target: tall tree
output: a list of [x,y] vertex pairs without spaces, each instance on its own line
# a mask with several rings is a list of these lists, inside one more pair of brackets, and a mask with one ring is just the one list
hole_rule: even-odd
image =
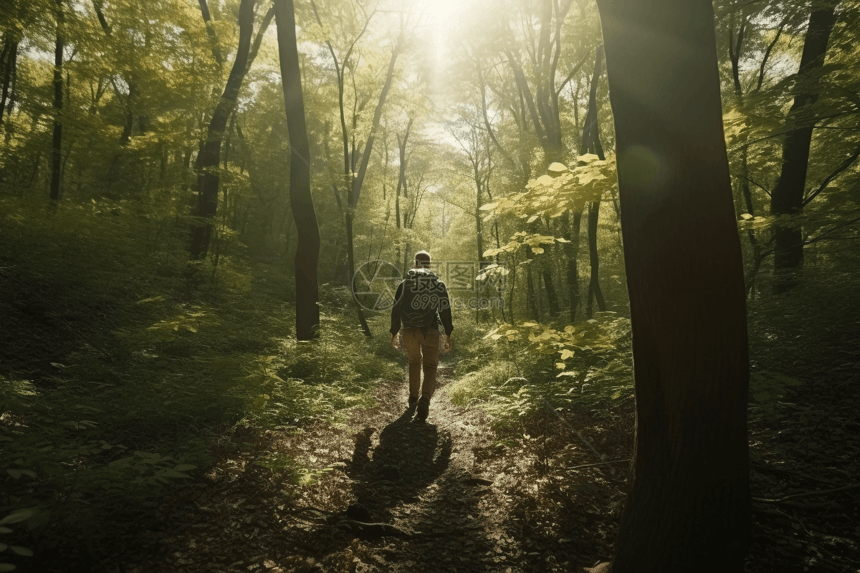
[[749,366],[742,262],[723,132],[713,10],[710,0],[667,0],[645,3],[635,0],[598,0],[615,125],[622,228],[632,324],[636,405],[635,455],[631,468],[632,480],[611,568],[614,573],[668,571],[741,572],[750,529],[747,421]]
[[[820,96],[820,80],[818,72],[824,63],[829,39],[837,18],[835,11],[838,1],[831,1],[820,4],[813,4],[797,77],[797,92],[787,117],[788,130],[783,141],[782,167],[778,181],[772,192],[770,208],[773,215],[797,215],[803,210],[805,188],[808,170],[810,147],[816,118],[812,107]],[[780,293],[790,289],[795,283],[793,272],[803,264],[803,232],[797,225],[780,224],[775,228],[774,255],[774,293]]]
[[[350,59],[360,38],[364,35],[375,12],[368,14],[364,11],[364,23],[362,28],[350,43],[342,60],[339,60],[330,38],[325,40],[332,58],[337,76],[339,109],[344,159],[344,189],[346,193],[345,204],[345,227],[347,246],[347,270],[349,287],[353,288],[355,268],[354,225],[356,212],[381,117],[394,77],[396,62],[405,45],[405,36],[401,21],[401,31],[393,46],[384,82],[380,91],[371,121],[369,132],[362,146],[356,143],[355,136],[359,113],[370,100],[358,105],[359,94],[355,92],[356,103],[353,107],[352,122],[352,131],[348,130],[345,113],[345,85],[347,69],[355,79],[357,63],[350,64]],[[365,335],[372,336],[361,306],[356,299],[356,309],[360,324]],[[319,25],[324,26],[315,3],[311,2],[315,17]]]
[[[410,116],[405,131],[402,138],[398,132],[397,139],[399,154],[399,158],[398,181],[396,189],[395,202],[395,221],[398,234],[401,227],[401,205],[400,198],[406,191],[407,182],[406,178],[407,166],[408,163],[406,151],[409,136],[414,119]],[[398,240],[395,256],[395,260],[399,261],[401,252],[400,241]]]
[[12,111],[12,107],[11,103],[14,97],[14,86],[17,73],[17,65],[19,40],[13,36],[13,32],[10,30],[5,34],[2,55],[0,55],[0,91],[0,124],[2,124],[4,113],[8,107],[10,116]]
[[[604,55],[602,47],[598,47],[592,78],[588,105],[583,132],[581,146],[584,152],[596,154],[600,160],[606,160],[600,137],[598,120],[597,93],[599,81],[601,76]],[[599,259],[597,245],[597,230],[601,200],[589,201],[588,209],[587,230],[589,246],[590,271],[589,290],[586,308],[586,317],[591,318],[593,314],[593,299],[596,298],[599,311],[606,311],[606,306],[599,282]]]
[[62,0],[56,0],[56,34],[53,77],[54,97],[53,105],[55,112],[54,126],[52,144],[52,162],[50,192],[50,198],[54,203],[59,202],[61,186],[62,152],[62,138],[63,122],[62,118],[63,102],[63,64],[65,43],[63,30],[65,17]]
[[240,89],[247,71],[253,29],[255,0],[242,0],[239,10],[239,19],[240,33],[237,53],[222,96],[213,113],[208,129],[207,140],[203,145],[197,160],[197,168],[199,175],[199,198],[196,215],[205,220],[195,225],[192,231],[191,248],[191,257],[196,260],[205,257],[210,245],[213,225],[212,221],[217,211],[218,194],[220,178],[218,174],[221,146],[229,116],[234,110]]
[[311,192],[311,175],[310,150],[305,117],[297,43],[294,5],[292,0],[274,0],[276,11],[276,22],[284,99],[290,145],[290,202],[297,230],[298,242],[295,259],[296,309],[296,335],[298,340],[309,340],[315,337],[319,326],[318,264],[320,245],[320,235]]

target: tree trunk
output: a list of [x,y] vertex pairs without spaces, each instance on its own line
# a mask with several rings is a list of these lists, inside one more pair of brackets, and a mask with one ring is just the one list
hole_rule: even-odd
[[590,274],[589,291],[586,310],[587,318],[593,317],[593,298],[596,298],[599,312],[606,311],[606,304],[598,281],[599,271],[599,260],[597,246],[597,230],[601,201],[595,201],[589,203],[588,224],[588,235],[590,266]]
[[64,40],[63,36],[64,16],[62,0],[57,0],[57,20],[54,69],[53,73],[54,99],[53,105],[56,114],[55,118],[52,145],[52,171],[50,189],[50,198],[55,205],[59,200],[60,196],[62,157],[62,120],[63,98],[63,62]]
[[[528,315],[531,319],[539,322],[540,318],[539,309],[537,304],[537,300],[532,274],[532,265],[531,263],[526,266],[526,295]],[[527,247],[528,252],[527,257],[531,258],[530,253],[530,249]]]
[[355,297],[355,269],[354,246],[354,233],[353,229],[354,215],[354,211],[350,208],[346,213],[345,226],[346,224],[347,246],[347,265],[349,285],[350,290],[353,294],[358,319],[363,332],[366,337],[371,337],[372,333],[364,315],[362,306]]
[[[632,323],[636,404],[635,449],[628,500],[621,519],[612,573],[693,571],[729,573],[742,571],[750,529],[750,504],[747,429],[746,424],[749,366],[742,262],[723,133],[713,8],[708,0],[667,0],[645,3],[634,0],[599,0],[612,107],[615,120],[622,227]],[[654,176],[642,175],[648,165],[658,167]]]
[[398,232],[397,246],[395,256],[399,263],[401,253],[399,231],[401,228],[401,213],[400,204],[401,190],[405,187],[407,162],[406,155],[406,147],[413,120],[410,116],[405,133],[402,139],[397,135],[398,146],[399,150],[399,172],[395,200],[395,221]]
[[[582,138],[582,147],[584,152],[596,154],[601,161],[605,159],[599,132],[597,101],[597,91],[599,80],[601,75],[604,55],[602,47],[598,47],[596,51],[596,58],[590,88],[589,100]],[[597,228],[599,217],[600,200],[589,202],[589,212],[587,220],[587,230],[589,246],[590,272],[589,289],[586,308],[586,314],[589,319],[593,316],[593,297],[597,299],[599,311],[606,311],[606,306],[599,283],[599,260],[597,246]]]
[[582,211],[580,210],[572,213],[572,232],[566,230],[563,236],[568,242],[565,246],[567,257],[566,276],[568,287],[569,309],[569,319],[571,323],[576,322],[576,315],[580,300],[580,292],[578,278],[578,258],[580,239]]
[[[339,104],[340,108],[344,143],[345,175],[344,179],[348,195],[348,201],[345,225],[347,236],[347,262],[348,282],[354,295],[354,247],[353,226],[354,218],[370,158],[375,137],[375,133],[378,128],[385,102],[393,80],[395,65],[401,49],[403,37],[401,37],[393,50],[386,76],[374,113],[369,134],[364,146],[361,159],[357,166],[358,170],[356,174],[356,156],[354,138],[353,143],[352,162],[349,161],[350,155],[347,143],[348,139],[343,114],[343,102],[342,93],[343,69],[341,69],[339,81],[341,93]],[[366,337],[371,337],[372,335],[364,315],[363,308],[354,297],[359,322]],[[354,109],[353,118],[353,139],[355,136],[355,127],[357,119],[357,113]],[[406,217],[404,216],[404,229],[406,226]]]
[[[761,248],[753,229],[748,229],[747,234],[753,250],[753,264],[747,274],[745,280],[746,292],[754,297],[755,289],[755,278],[758,270]],[[741,189],[747,211],[751,216],[755,216],[755,211],[754,204],[748,178],[748,147],[744,146],[741,151],[742,155],[741,168],[741,177],[740,181]]]
[[218,201],[219,179],[218,171],[220,160],[221,145],[228,119],[234,108],[246,72],[254,20],[254,8],[255,0],[242,0],[239,12],[240,35],[237,54],[222,96],[216,107],[209,125],[207,139],[197,159],[197,165],[199,185],[199,199],[196,216],[206,219],[205,222],[196,224],[192,231],[191,252],[191,259],[203,259],[208,251],[212,230],[212,220],[216,214]]
[[215,29],[213,28],[210,14],[206,0],[199,0],[202,16],[205,23],[212,53],[219,66],[223,65],[223,60],[218,45]]
[[[7,107],[7,101],[9,101],[9,91],[13,76],[16,67],[18,47],[19,43],[8,38],[5,43],[3,57],[0,61],[3,65],[3,69],[2,88],[0,88],[0,124],[2,124],[4,113]],[[11,114],[11,105],[9,105],[10,116]]]
[[320,323],[317,267],[320,247],[320,236],[311,193],[310,169],[310,152],[305,118],[297,44],[294,6],[292,0],[274,0],[281,72],[290,146],[290,203],[297,230],[298,241],[295,259],[296,307],[296,336],[298,340],[309,340],[315,337]]
[[[787,124],[793,128],[786,134],[783,144],[782,171],[771,196],[771,215],[795,215],[801,213],[803,206],[803,197],[807,175],[810,147],[815,119],[811,108],[819,96],[819,78],[815,75],[824,63],[828,42],[836,20],[835,8],[838,1],[828,6],[817,9],[811,13],[800,64],[797,81],[805,86],[804,90],[796,96],[787,116]],[[803,241],[802,230],[797,227],[783,224],[776,226],[774,246],[774,280],[773,291],[777,294],[791,289],[796,283],[795,272],[803,263]]]

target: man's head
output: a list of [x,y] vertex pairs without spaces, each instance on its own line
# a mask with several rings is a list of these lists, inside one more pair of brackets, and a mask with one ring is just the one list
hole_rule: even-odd
[[414,259],[414,268],[430,268],[431,259],[430,255],[427,251],[421,250],[415,254]]

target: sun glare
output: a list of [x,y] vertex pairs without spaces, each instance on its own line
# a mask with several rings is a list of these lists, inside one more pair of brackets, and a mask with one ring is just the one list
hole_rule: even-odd
[[433,43],[433,51],[437,60],[442,60],[447,53],[448,35],[452,30],[457,28],[467,9],[474,0],[431,0],[426,7],[428,14],[428,23],[431,28],[431,35]]

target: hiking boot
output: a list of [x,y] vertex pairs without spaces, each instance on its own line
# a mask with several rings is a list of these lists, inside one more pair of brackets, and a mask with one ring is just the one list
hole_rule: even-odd
[[408,400],[408,403],[407,412],[412,412],[414,411],[419,400],[419,398],[410,396]]
[[430,400],[427,398],[422,396],[417,403],[416,409],[416,413],[415,417],[413,421],[420,423],[424,423],[427,418],[429,413],[429,408]]

